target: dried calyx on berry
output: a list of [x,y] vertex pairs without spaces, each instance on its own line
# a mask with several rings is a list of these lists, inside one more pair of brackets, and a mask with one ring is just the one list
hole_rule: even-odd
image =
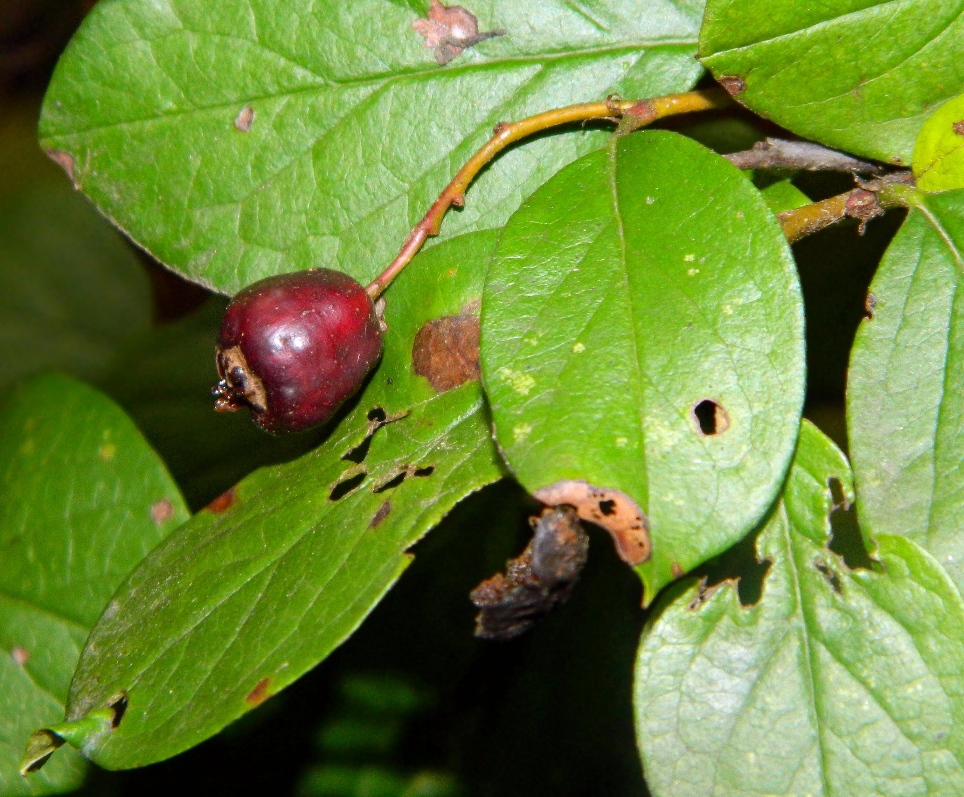
[[230,303],[223,319],[215,356],[220,380],[213,390],[216,411],[229,412],[248,406],[256,423],[268,432],[301,431],[327,422],[347,399],[356,393],[382,354],[382,326],[374,305],[364,287],[344,273],[324,268],[269,277],[240,290]]

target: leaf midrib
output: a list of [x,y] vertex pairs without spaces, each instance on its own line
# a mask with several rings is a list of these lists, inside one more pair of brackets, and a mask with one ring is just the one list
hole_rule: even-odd
[[379,88],[393,83],[438,77],[444,79],[476,72],[482,72],[501,67],[523,66],[527,64],[550,64],[571,59],[579,59],[611,54],[634,53],[661,48],[696,46],[696,40],[680,39],[668,39],[570,51],[564,53],[507,57],[447,70],[431,69],[420,69],[390,73],[382,73],[352,81],[331,82],[318,76],[321,83],[255,96],[242,96],[227,102],[199,106],[158,114],[151,117],[130,119],[66,131],[46,129],[47,119],[42,120],[41,137],[44,145],[57,140],[139,124],[150,124],[170,119],[218,110],[238,110],[238,103],[249,103],[270,100],[286,100],[300,95],[342,89],[360,88],[373,85]]

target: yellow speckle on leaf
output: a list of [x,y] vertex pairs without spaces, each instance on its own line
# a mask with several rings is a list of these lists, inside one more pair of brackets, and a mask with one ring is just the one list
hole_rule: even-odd
[[528,424],[518,424],[512,429],[514,443],[519,443],[526,439],[532,430],[532,426]]
[[628,444],[628,439],[625,437],[617,437],[615,440],[615,445],[619,448],[625,448]]
[[690,276],[694,276],[700,272],[701,271],[697,268],[690,268],[686,273]]
[[695,254],[686,254],[684,257],[684,261],[687,262],[691,262],[695,261],[696,257]]
[[104,443],[100,448],[98,452],[99,457],[104,461],[108,461],[112,460],[116,453],[117,449],[116,445],[109,443]]
[[655,202],[655,197],[646,196],[646,202],[649,206]]
[[722,307],[723,314],[728,316],[733,314],[734,311],[732,305],[727,304]]
[[576,342],[572,348],[572,353],[580,353],[585,351],[585,345],[580,342]]
[[511,388],[521,395],[528,395],[531,390],[535,385],[535,379],[529,375],[505,367],[500,369],[498,373],[501,378],[510,385]]
[[33,453],[35,449],[35,442],[33,438],[28,438],[23,441],[20,447],[20,455],[29,455]]

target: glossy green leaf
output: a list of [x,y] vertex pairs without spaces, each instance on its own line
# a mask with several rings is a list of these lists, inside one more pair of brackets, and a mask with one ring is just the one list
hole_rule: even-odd
[[961,281],[964,263],[964,190],[921,197],[891,244],[869,289],[870,316],[861,323],[852,352],[848,386],[848,434],[858,490],[858,512],[862,526],[872,538],[883,533],[910,537],[940,561],[960,588],[964,586],[964,475],[961,463],[964,458],[964,309]]
[[811,199],[798,188],[787,178],[773,183],[761,189],[761,193],[768,206],[774,214],[802,207],[810,203]]
[[700,58],[736,94],[742,104],[802,136],[854,154],[909,166],[917,134],[934,106],[959,93],[964,77],[964,18],[958,3],[935,3],[924,0],[885,2],[878,0],[840,0],[836,2],[803,4],[794,0],[709,0],[700,37]]
[[964,96],[958,96],[942,105],[928,118],[919,135],[915,146],[912,166],[918,187],[926,191],[936,192],[960,188],[964,188]]
[[101,377],[130,338],[148,330],[152,315],[150,287],[146,273],[131,250],[85,200],[62,187],[42,182],[6,200],[0,208],[0,392],[18,381],[46,370],[61,370],[89,380]]
[[[616,90],[629,98],[689,89],[701,71],[693,56],[703,3],[699,0],[651,0],[643,13],[631,0],[594,0],[576,5],[560,0],[536,0],[523,4],[506,0],[471,6],[483,31],[502,29],[506,34],[480,43],[441,67],[412,25],[419,17],[407,4],[380,0],[345,3],[332,0],[114,0],[96,5],[62,59],[47,94],[41,126],[42,146],[58,153],[78,184],[104,212],[159,259],[199,281],[228,292],[270,274],[322,265],[346,271],[365,283],[393,258],[403,239],[470,154],[489,136],[495,124],[572,103],[597,100]],[[562,165],[606,140],[599,130],[546,138],[508,154],[484,174],[471,193],[467,208],[446,224],[445,235],[501,225],[523,197]]]
[[126,416],[101,394],[64,376],[45,376],[14,392],[0,415],[0,617],[0,714],[0,795],[27,795],[68,791],[77,786],[84,772],[81,758],[65,752],[41,772],[23,779],[17,767],[32,731],[62,719],[69,683],[86,636],[116,587],[159,540],[188,517],[183,501],[159,459]]
[[733,581],[705,591],[692,583],[679,588],[644,633],[636,669],[635,704],[638,740],[649,787],[655,797],[740,797],[812,795],[816,797],[942,797],[964,792],[964,602],[938,563],[911,540],[887,535],[877,537],[881,571],[851,570],[828,547],[831,480],[839,480],[846,497],[852,497],[851,479],[844,456],[815,428],[804,422],[797,455],[783,495],[765,523],[756,544],[759,555],[770,561],[758,604],[743,607]]
[[480,296],[483,270],[496,238],[495,231],[460,237],[417,258],[389,291],[385,317],[389,327],[382,363],[354,409],[322,447],[293,463],[257,471],[192,519],[147,558],[116,595],[87,642],[69,694],[68,719],[78,721],[122,690],[130,704],[117,730],[80,740],[83,752],[107,768],[132,767],[169,757],[207,738],[309,670],[349,636],[400,575],[412,557],[407,550],[461,498],[502,475],[477,381],[439,394],[411,366],[415,332],[429,319],[458,314]]
[[666,582],[733,544],[755,526],[775,497],[793,451],[802,404],[804,376],[803,323],[800,290],[790,251],[775,218],[747,177],[722,158],[690,140],[669,132],[645,132],[615,139],[610,149],[589,154],[560,172],[523,205],[506,226],[490,268],[483,303],[482,357],[484,378],[500,446],[513,473],[532,492],[562,480],[585,480],[598,487],[616,489],[631,497],[648,519],[653,557],[639,567],[649,601]]

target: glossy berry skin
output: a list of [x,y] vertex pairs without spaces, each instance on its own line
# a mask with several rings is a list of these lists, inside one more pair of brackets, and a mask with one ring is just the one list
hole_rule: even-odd
[[369,295],[358,282],[343,273],[324,268],[269,277],[245,288],[234,297],[223,318],[216,354],[220,382],[213,389],[217,411],[233,411],[249,406],[254,422],[268,432],[299,431],[327,422],[347,399],[356,393],[382,354],[381,324]]

